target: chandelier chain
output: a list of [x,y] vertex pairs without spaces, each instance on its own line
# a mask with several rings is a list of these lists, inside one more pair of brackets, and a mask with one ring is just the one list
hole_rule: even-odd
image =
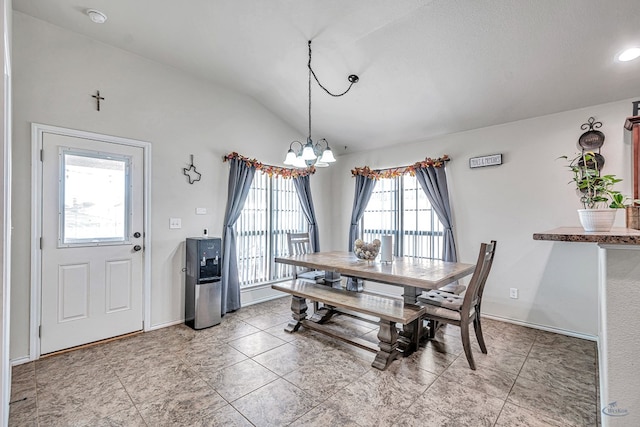
[[331,92],[324,86],[320,82],[318,78],[313,70],[311,64],[312,56],[311,43],[310,39],[308,42],[308,50],[309,54],[308,67],[310,74],[309,78],[313,77],[320,87],[328,94],[334,97],[339,97],[345,95],[357,81],[357,76],[354,81],[351,77],[349,78],[350,84],[347,89],[343,93],[335,94]]
[[308,121],[309,127],[308,131],[309,139],[311,139],[311,92],[312,76],[320,87],[328,94],[334,97],[340,97],[346,94],[350,90],[354,83],[358,82],[358,77],[354,75],[349,76],[349,80],[350,84],[344,92],[335,94],[331,92],[321,83],[313,70],[311,64],[312,58],[311,39],[308,42],[308,68],[309,72],[308,81]]

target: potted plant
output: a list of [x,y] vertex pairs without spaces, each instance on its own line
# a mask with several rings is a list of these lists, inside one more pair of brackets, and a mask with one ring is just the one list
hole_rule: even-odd
[[580,220],[585,231],[609,231],[613,225],[618,208],[625,208],[625,197],[618,191],[614,189],[615,185],[623,180],[612,175],[603,175],[599,172],[605,160],[601,156],[592,152],[583,152],[571,159],[566,156],[561,157],[569,162],[568,166],[573,174],[572,181],[576,186],[583,208],[578,210]]

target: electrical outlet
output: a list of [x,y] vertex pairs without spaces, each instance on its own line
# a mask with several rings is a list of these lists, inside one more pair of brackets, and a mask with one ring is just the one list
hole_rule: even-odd
[[513,299],[517,299],[518,297],[518,289],[516,288],[510,288],[509,296]]

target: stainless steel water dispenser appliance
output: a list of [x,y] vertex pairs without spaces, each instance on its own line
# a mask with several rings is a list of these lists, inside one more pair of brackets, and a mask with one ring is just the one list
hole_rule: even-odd
[[221,320],[221,267],[222,263],[221,252],[221,238],[186,238],[186,268],[185,291],[185,324],[194,329],[201,329],[220,324]]

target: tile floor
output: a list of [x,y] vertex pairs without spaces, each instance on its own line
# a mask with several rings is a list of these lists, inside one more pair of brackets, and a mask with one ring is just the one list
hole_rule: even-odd
[[[438,332],[437,337],[408,358],[397,360],[384,373],[371,367],[374,355],[308,330],[287,334],[282,330],[290,316],[288,297],[240,309],[224,317],[221,325],[198,332],[179,325],[13,367],[10,426],[393,426],[594,426],[598,425],[596,346],[591,342],[486,319],[483,323],[489,354],[482,356],[476,344],[474,353],[478,369],[470,371],[463,353],[457,328],[447,326]],[[375,325],[339,315],[331,324],[375,341]]]

